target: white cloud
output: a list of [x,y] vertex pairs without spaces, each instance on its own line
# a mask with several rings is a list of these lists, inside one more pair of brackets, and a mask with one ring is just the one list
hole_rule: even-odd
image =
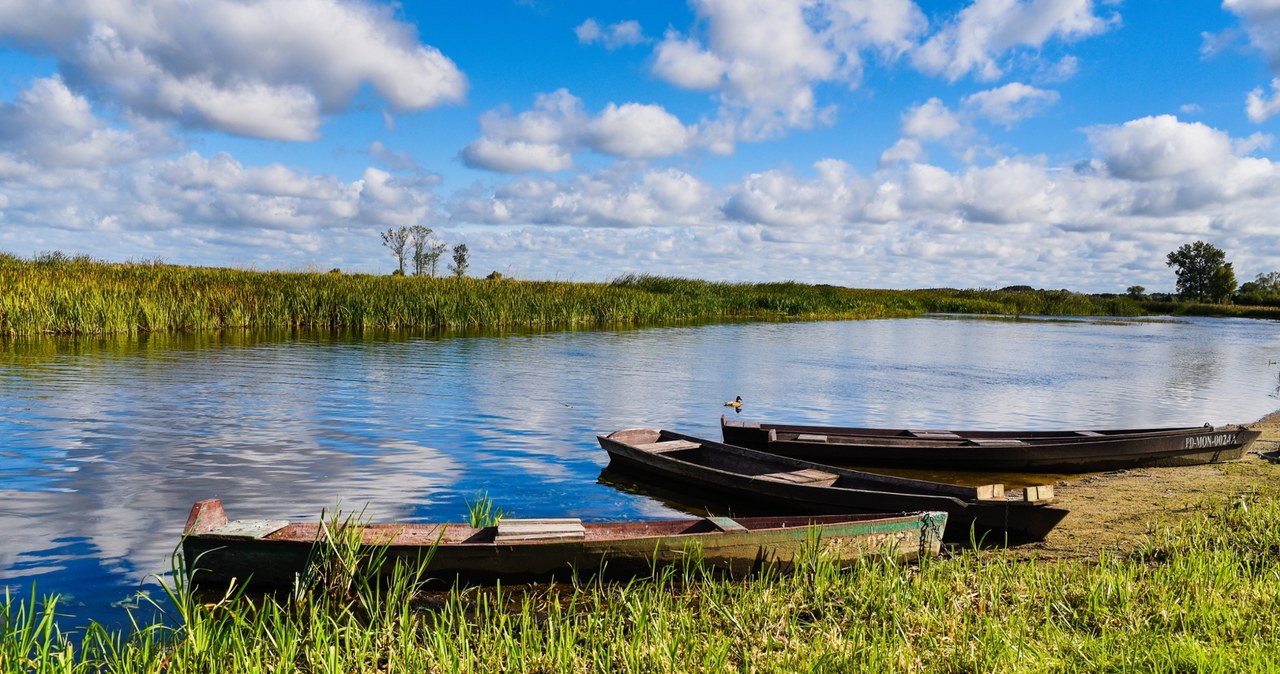
[[549,94],[541,94],[536,98],[534,108],[514,116],[499,110],[487,112],[481,117],[482,137],[465,147],[461,155],[466,165],[502,172],[557,171],[574,166],[573,155],[585,147],[610,156],[628,159],[649,159],[674,155],[685,151],[697,137],[696,128],[684,126],[677,118],[658,105],[631,103],[619,105],[611,103],[597,116],[591,117],[583,109],[581,100],[563,88]]
[[1280,77],[1271,81],[1271,94],[1269,98],[1261,87],[1256,88],[1249,93],[1246,100],[1246,112],[1249,119],[1255,123],[1261,123],[1280,112]]
[[173,0],[118,0],[100,3],[71,3],[19,0],[0,4],[0,41],[36,47],[56,57],[72,88],[87,88],[114,100],[138,114],[241,135],[284,140],[313,140],[325,116],[344,109],[362,86],[368,85],[398,111],[415,110],[463,99],[467,82],[454,63],[434,48],[419,43],[412,27],[394,19],[390,8],[360,2],[336,0],[267,0],[255,3],[215,0],[192,3]]
[[[456,191],[444,202],[435,197],[439,179],[431,175],[398,176],[370,167],[353,181],[280,164],[253,165],[226,153],[179,152],[132,119],[117,128],[94,116],[86,101],[54,79],[38,80],[0,109],[5,121],[18,120],[33,132],[19,135],[0,123],[0,249],[23,254],[55,248],[113,259],[159,257],[182,263],[288,268],[390,270],[377,230],[426,223],[452,242],[465,234],[476,269],[511,270],[516,276],[602,280],[632,271],[751,281],[781,279],[885,287],[1029,285],[1117,291],[1135,283],[1158,289],[1172,285],[1163,255],[1185,242],[1203,237],[1228,251],[1242,278],[1273,269],[1280,252],[1274,233],[1274,213],[1280,212],[1280,166],[1249,154],[1271,141],[1261,133],[1239,139],[1207,126],[1157,116],[1088,131],[1094,156],[1073,166],[1050,166],[1044,158],[1011,156],[954,170],[926,163],[919,139],[907,138],[885,151],[885,168],[866,176],[836,157],[821,160],[802,170],[766,168],[716,186],[687,171],[626,162],[589,174],[521,178]],[[564,135],[565,117],[593,121],[570,96],[550,94],[539,109],[548,117],[498,114],[492,128],[555,147],[573,143],[589,148],[585,135]],[[367,152],[392,164],[399,155],[383,145],[367,146]]]
[[0,103],[0,151],[8,151],[43,166],[66,168],[94,167],[129,162],[145,156],[174,148],[175,143],[162,134],[138,134],[111,127],[94,115],[88,101],[70,91],[59,77],[35,80],[30,88],[20,92],[16,102],[11,104]]
[[1248,36],[1251,45],[1264,54],[1273,70],[1280,71],[1280,10],[1274,0],[1225,0],[1222,4],[1223,8],[1239,17]]
[[603,27],[592,17],[573,29],[581,44],[591,44],[599,41],[607,49],[612,50],[627,46],[635,46],[648,41],[643,34],[642,28],[638,21],[628,20],[612,24],[607,27]]
[[1232,156],[1232,144],[1227,134],[1200,123],[1184,123],[1169,115],[1134,120],[1119,126],[1098,127],[1089,132],[1090,141],[1112,175],[1128,180],[1148,180],[1171,177],[1190,172],[1215,171]]
[[720,86],[727,70],[727,63],[714,53],[705,49],[695,40],[681,38],[680,34],[674,31],[669,31],[656,50],[653,72],[659,77],[681,88],[696,90],[712,90]]
[[675,169],[648,170],[637,177],[627,172],[604,172],[580,175],[562,182],[540,179],[522,179],[490,190],[479,186],[455,193],[447,204],[455,223],[568,225],[581,227],[704,226],[717,220],[711,188],[691,175]]
[[653,158],[675,155],[688,148],[696,133],[682,124],[680,120],[660,106],[630,103],[619,106],[611,103],[587,126],[586,133],[589,144],[599,152],[622,158]]
[[[907,49],[912,38],[925,27],[924,16],[911,1],[827,0],[806,3],[763,0],[699,0],[694,3],[701,25],[705,26],[705,38],[668,31],[656,49],[653,73],[681,88],[716,91],[721,104],[718,123],[722,129],[731,129],[736,139],[757,140],[774,137],[791,128],[808,128],[833,121],[834,107],[818,105],[814,87],[822,82],[839,81],[855,87],[861,79],[863,52],[872,51],[890,60]],[[724,149],[723,133],[717,147]]]
[[1044,108],[1058,101],[1060,95],[1056,92],[1040,89],[1021,83],[1014,82],[995,89],[979,92],[966,97],[963,102],[978,116],[1003,125],[1007,128],[1012,126],[1017,122],[1036,114]]
[[904,113],[902,127],[904,136],[922,140],[940,140],[950,138],[966,128],[957,115],[938,98],[931,98],[928,102],[913,108]]
[[996,80],[1005,74],[1005,67],[1000,61],[1011,51],[1023,48],[1039,49],[1051,40],[1072,41],[1099,34],[1109,29],[1118,19],[1104,19],[1094,14],[1093,0],[977,0],[961,11],[951,23],[930,38],[912,53],[912,62],[923,71],[943,76],[953,81],[971,73],[980,80]]

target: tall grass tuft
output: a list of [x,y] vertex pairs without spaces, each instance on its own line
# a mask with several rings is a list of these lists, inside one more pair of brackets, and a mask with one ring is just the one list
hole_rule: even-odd
[[928,312],[1011,314],[1138,315],[1143,310],[1129,298],[1085,295],[1063,291],[1018,292],[975,290],[866,290],[794,283],[726,283],[643,275],[624,276],[609,283],[584,283],[278,272],[264,272],[168,265],[159,262],[111,263],[50,253],[28,260],[0,255],[0,335],[83,334],[185,332],[239,328],[288,328],[371,329],[645,325],[729,319],[772,320],[847,319],[910,316]]
[[510,513],[506,510],[496,506],[487,492],[480,492],[474,497],[474,501],[467,501],[469,526],[477,528],[496,526],[503,517]]

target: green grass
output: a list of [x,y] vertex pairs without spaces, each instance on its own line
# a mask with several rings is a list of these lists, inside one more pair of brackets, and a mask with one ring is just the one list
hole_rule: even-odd
[[298,328],[355,329],[557,327],[667,324],[688,321],[849,319],[914,316],[929,312],[1026,315],[1140,315],[1143,310],[1129,298],[1095,296],[1063,291],[918,290],[871,290],[793,283],[728,283],[650,276],[625,276],[608,283],[583,283],[270,272],[176,266],[157,263],[112,263],[50,255],[27,260],[0,253],[0,335],[21,336],[48,334],[134,334],[207,331],[234,328]]
[[1209,504],[1175,527],[1154,531],[1131,554],[1105,553],[1092,561],[1037,562],[966,550],[913,567],[875,558],[841,571],[820,553],[809,554],[799,572],[785,576],[768,572],[744,582],[711,578],[694,565],[628,583],[524,588],[462,589],[427,596],[416,592],[422,575],[405,568],[388,584],[365,583],[349,553],[338,553],[347,562],[327,567],[344,580],[318,583],[290,596],[251,600],[234,592],[205,601],[195,600],[181,583],[171,589],[173,621],[111,634],[96,626],[76,635],[60,633],[53,620],[55,601],[5,597],[0,609],[0,672],[425,672],[429,671],[624,672],[818,671],[901,672],[1061,672],[1275,672],[1280,664],[1280,501],[1274,491],[1242,500]]

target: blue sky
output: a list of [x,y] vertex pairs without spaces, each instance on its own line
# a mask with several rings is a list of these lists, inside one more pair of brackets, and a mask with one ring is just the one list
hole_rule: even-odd
[[548,0],[380,3],[368,0],[95,0],[18,0],[0,5],[0,250],[26,256],[53,249],[103,258],[266,269],[388,272],[394,265],[377,232],[422,223],[446,244],[467,243],[477,275],[494,270],[525,279],[606,280],[632,272],[739,281],[793,280],[861,287],[1037,287],[1120,293],[1131,284],[1169,291],[1175,282],[1164,256],[1184,243],[1203,239],[1227,251],[1241,282],[1280,268],[1280,177],[1275,140],[1280,118],[1280,6],[1273,0],[1168,3],[1073,0],[802,0],[555,2]]

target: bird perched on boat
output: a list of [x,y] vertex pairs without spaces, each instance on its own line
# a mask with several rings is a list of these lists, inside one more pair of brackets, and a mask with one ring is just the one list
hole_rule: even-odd
[[726,402],[724,404],[725,407],[730,407],[734,408],[736,412],[740,412],[741,407],[743,402],[741,396],[737,396],[735,400]]

